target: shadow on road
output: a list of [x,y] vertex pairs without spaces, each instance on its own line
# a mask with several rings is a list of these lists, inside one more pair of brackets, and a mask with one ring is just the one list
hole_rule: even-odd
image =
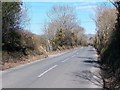
[[100,64],[100,62],[98,61],[90,60],[86,60],[82,62],[89,63]]
[[95,58],[89,57],[76,57],[78,58],[89,59],[93,59]]
[[90,51],[97,51],[95,50],[87,50]]
[[99,60],[95,60],[95,58],[91,57],[76,57],[79,58],[83,59],[83,61],[81,61],[91,66],[98,68],[100,68],[99,65],[100,65],[100,61]]
[[[86,84],[89,84],[91,83],[92,86],[92,84],[96,86],[98,86],[96,87],[102,88],[103,85],[101,75],[98,73],[92,72],[89,70],[83,70],[85,71],[78,72],[74,72],[75,77],[76,77],[79,82],[81,82],[81,81]],[[89,81],[89,82],[86,82],[86,80]],[[91,87],[94,88],[94,87],[95,86]],[[99,89],[101,90],[103,89]],[[78,79],[79,79],[80,80],[78,80]],[[85,80],[85,81],[84,82],[84,80]],[[88,85],[86,85],[86,86],[87,86]],[[97,90],[98,90],[98,89],[97,88]]]
[[86,59],[82,62],[86,63],[93,64],[100,64],[100,61],[96,61],[94,58],[90,57],[76,57],[79,58]]

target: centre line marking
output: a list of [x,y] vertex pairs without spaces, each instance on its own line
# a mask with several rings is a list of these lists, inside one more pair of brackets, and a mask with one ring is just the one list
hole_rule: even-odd
[[64,62],[70,59],[68,58],[62,61],[60,62]]
[[76,55],[74,55],[70,58],[72,58]]
[[48,72],[53,69],[57,66],[59,65],[54,65],[54,66],[50,68],[38,76],[40,78],[41,77]]

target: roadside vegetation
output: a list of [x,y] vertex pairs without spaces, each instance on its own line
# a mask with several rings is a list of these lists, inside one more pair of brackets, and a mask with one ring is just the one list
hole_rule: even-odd
[[[32,33],[27,30],[24,30],[24,27],[27,21],[25,10],[23,10],[23,3],[21,2],[2,2],[2,64],[3,66],[7,64],[5,63],[16,63],[20,61],[26,61],[24,60],[29,59],[35,56],[40,56],[40,55],[44,57],[46,57],[47,56],[45,50],[44,51],[41,47],[41,42],[39,42],[39,37],[41,37]],[[12,65],[10,66],[4,67],[7,68],[12,67]]]
[[[86,46],[88,42],[88,38],[85,34],[85,32],[84,28],[80,25],[80,21],[78,20],[76,15],[75,8],[71,6],[65,5],[63,5],[53,6],[47,14],[50,20],[44,23],[43,28],[44,34],[42,35],[38,35],[34,34],[28,30],[23,29],[28,21],[27,15],[24,7],[23,6],[23,2],[2,2],[2,50],[0,50],[0,57],[2,57],[2,59],[0,63],[2,63],[3,69],[9,68],[14,66],[14,65],[10,63],[19,63],[24,62],[28,63],[31,59],[37,59],[47,57],[49,52],[60,51],[61,51],[73,48],[80,46]],[[98,7],[96,11],[96,20],[95,18],[96,28],[97,32],[94,38],[92,38],[93,42],[92,44],[96,49],[98,53],[100,66],[102,73],[101,75],[103,80],[104,86],[102,87],[109,90],[120,89],[120,2],[119,0],[115,0],[111,2],[114,6],[114,8],[111,8],[106,6]],[[12,66],[5,67],[9,62]]]
[[75,8],[67,5],[61,5],[57,6],[53,6],[51,10],[48,12],[48,16],[50,19],[50,21],[45,23],[43,29],[44,33],[45,31],[45,36],[47,41],[45,41],[51,44],[47,44],[52,46],[52,50],[60,50],[69,49],[75,47],[79,45],[86,45],[87,43],[87,37],[85,36],[85,32],[84,28],[81,27],[78,20],[76,15],[75,12]]
[[[51,20],[49,22],[45,23],[43,27],[43,31],[46,32],[42,35],[36,35],[29,31],[24,29],[24,28],[26,24],[29,20],[28,20],[25,8],[23,6],[23,2],[2,2],[2,63],[3,69],[13,67],[15,66],[13,64],[10,63],[21,63],[27,62],[27,63],[34,57],[38,57],[33,59],[37,59],[49,56],[48,55],[48,52],[55,51],[60,51],[73,48],[79,46],[88,44],[87,43],[87,38],[85,35],[85,29],[80,26],[78,21],[77,20],[74,8],[69,6],[53,6],[53,7],[49,13],[48,16],[49,16]],[[12,65],[9,66],[8,62],[9,63]],[[8,65],[7,67],[5,66]]]
[[119,90],[120,88],[120,1],[118,0],[116,0],[111,2],[113,4],[115,8],[109,8],[105,6],[104,8],[98,7],[96,17],[96,21],[97,31],[96,35],[94,39],[94,45],[97,50],[100,57],[99,62],[100,60],[100,66],[102,71],[102,75],[104,86],[105,89],[110,90]]

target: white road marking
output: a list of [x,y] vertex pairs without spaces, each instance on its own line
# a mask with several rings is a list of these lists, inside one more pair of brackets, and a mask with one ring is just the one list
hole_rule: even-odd
[[72,58],[76,55],[74,55],[70,58]]
[[98,55],[96,54],[93,55],[94,58],[98,58]]
[[68,58],[62,61],[60,62],[65,62],[71,58]]
[[[25,66],[31,65],[31,64],[39,62],[46,60],[48,59],[44,58],[43,59],[39,59],[25,64],[22,64],[18,66],[12,68],[2,71],[2,73],[6,73],[11,71],[15,69],[19,69]],[[47,58],[51,59],[51,58],[59,56],[63,54],[65,54],[71,51],[67,51],[65,52],[64,52],[55,56],[50,56],[52,57],[48,56]]]
[[96,55],[95,53],[95,57],[98,57],[97,53]]
[[54,66],[50,68],[38,76],[40,78],[41,77],[48,72],[53,69],[57,66],[59,65],[54,65]]

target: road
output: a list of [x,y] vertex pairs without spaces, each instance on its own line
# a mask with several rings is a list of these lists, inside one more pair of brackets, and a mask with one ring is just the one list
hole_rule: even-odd
[[2,87],[5,88],[93,88],[97,87],[97,86],[87,80],[80,77],[78,76],[83,73],[81,72],[87,70],[93,71],[96,70],[94,66],[94,63],[89,63],[89,59],[91,61],[97,60],[96,52],[94,48],[90,46],[88,47],[83,47],[72,50],[69,51],[61,55],[53,57],[45,58],[47,59],[37,61],[27,65],[19,66],[15,68],[4,71],[3,70],[2,77]]

